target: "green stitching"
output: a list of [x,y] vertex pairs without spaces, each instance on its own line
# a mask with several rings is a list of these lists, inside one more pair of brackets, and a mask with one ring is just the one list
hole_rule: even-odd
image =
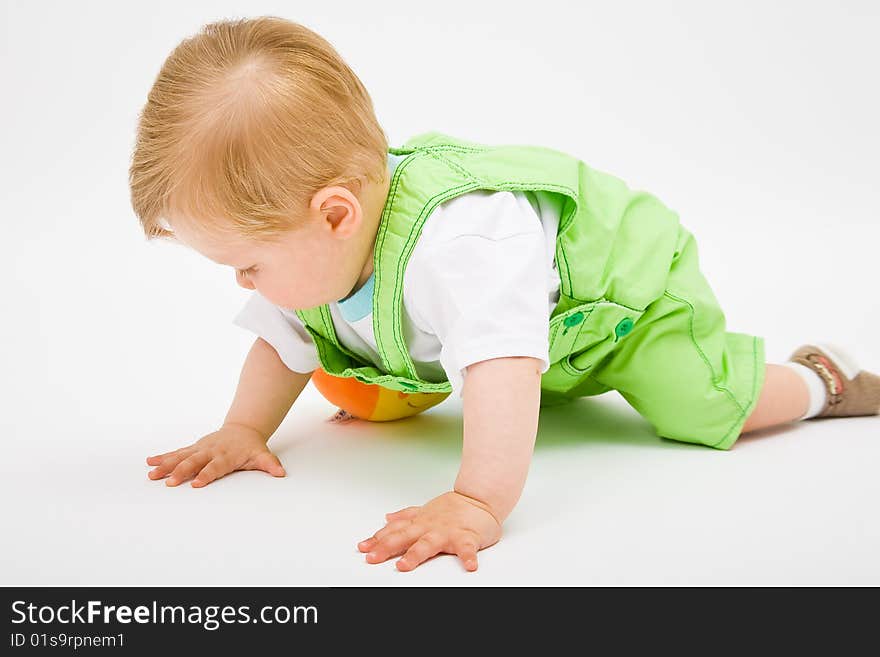
[[[433,210],[437,203],[431,205],[434,200],[444,195],[440,194],[428,200],[416,221],[412,226],[397,267],[397,278],[391,297],[394,304],[392,315],[392,340],[398,351],[394,360],[401,360],[409,378],[420,380],[402,337],[402,291],[403,271],[415,244],[412,235],[424,222],[426,216],[425,209]],[[385,350],[380,326],[378,301],[382,298],[380,294],[382,276],[381,258],[385,239],[401,179],[403,169],[414,161],[416,157],[407,157],[395,170],[388,202],[382,217],[380,235],[377,239],[374,264],[376,292],[373,299],[374,331],[380,356],[386,369],[393,372],[397,369],[392,363],[389,355]],[[425,148],[418,151],[418,155],[427,155],[442,163],[449,162],[444,158],[433,155],[434,148]],[[467,185],[448,190],[446,196],[452,196],[457,190],[466,188]]]
[[712,376],[712,385],[715,389],[723,392],[730,398],[740,411],[743,411],[743,407],[736,399],[733,394],[728,388],[722,387],[716,384],[716,374],[714,369],[705,354],[696,341],[694,333],[694,316],[695,314],[693,305],[685,299],[678,297],[667,290],[663,295],[678,301],[684,303],[688,306],[690,318],[689,323],[689,331],[690,337],[700,356],[704,361],[708,367]]
[[[564,233],[579,210],[578,197],[577,191],[564,185],[551,184],[543,187],[539,185],[518,183],[513,180],[503,184],[513,190],[512,185],[518,185],[518,189],[540,190],[544,189],[564,192],[573,202],[573,210],[567,215],[560,218],[559,238]],[[562,240],[558,239],[556,252],[557,256],[557,263],[561,259],[564,264],[565,277],[561,279],[563,289],[562,292],[571,297],[573,289],[571,278],[571,269],[566,256]],[[415,149],[427,152],[443,150],[462,152],[485,152],[491,149],[485,146],[479,147],[467,147],[449,144],[434,144],[436,145],[416,146]],[[463,170],[464,174],[475,180],[475,176]],[[498,145],[496,149],[505,147],[505,145]],[[518,145],[506,145],[515,147]]]
[[329,316],[329,309],[326,304],[321,306],[320,311],[320,315],[324,328],[326,334],[329,340],[337,347],[339,347],[339,340],[335,333],[335,328],[333,327],[332,320]]
[[321,309],[321,316],[325,326],[325,330],[332,336],[331,341],[337,349],[350,359],[351,362],[363,365],[369,365],[359,355],[353,352],[346,347],[339,341],[338,336],[335,331],[329,306],[325,304]]
[[430,152],[430,155],[435,159],[445,164],[467,178],[474,182],[482,183],[483,181],[479,179],[470,172],[466,170],[458,164],[439,154],[435,154],[434,152]]
[[386,370],[393,370],[384,347],[380,326],[378,301],[381,288],[381,260],[382,248],[388,228],[393,207],[396,197],[403,169],[416,160],[421,153],[420,151],[414,151],[413,155],[407,158],[396,167],[391,183],[391,188],[388,201],[384,209],[380,222],[380,228],[375,247],[374,269],[375,279],[375,289],[373,299],[373,313],[374,335],[376,339],[379,355]]
[[[570,375],[580,378],[593,367],[593,363],[583,370],[580,370],[570,363],[569,359],[571,355],[569,355],[560,360],[559,363],[562,369]],[[580,385],[580,382],[576,382],[573,387]]]
[[[581,306],[576,306],[558,315],[551,320],[551,325],[554,329],[554,334],[549,344],[548,352],[552,353],[556,345],[556,341],[566,335],[568,328],[559,336],[559,327],[564,324],[567,318],[579,312],[584,314],[583,318],[577,325],[577,331],[571,339],[571,343],[572,347],[576,344],[580,334],[587,325],[592,314],[598,306],[598,301],[589,308],[584,308]],[[571,355],[571,347],[565,350],[566,352],[556,362],[564,361],[567,357]]]
[[[428,201],[416,221],[411,226],[398,263],[395,285],[391,296],[394,307],[392,314],[392,340],[397,350],[394,361],[402,361],[407,374],[413,379],[421,380],[416,371],[415,366],[408,352],[402,333],[402,284],[404,270],[415,244],[413,236],[425,221],[427,207],[433,210],[437,203],[431,204],[438,195]],[[446,147],[435,145],[419,148],[420,154],[425,154],[442,163],[451,166],[451,162],[435,152],[445,150],[473,151],[486,149]],[[389,217],[383,224],[381,244],[383,244],[400,181],[400,176],[404,164],[410,164],[408,160],[400,164],[395,171],[394,189],[386,209]],[[378,299],[381,274],[377,274],[376,281],[377,293],[374,297],[374,333],[379,343]],[[396,371],[387,352],[380,346],[380,355],[387,370]],[[381,245],[377,239],[376,257],[378,262],[381,251]],[[460,173],[468,175],[466,171],[460,168]],[[377,262],[375,269],[381,269]],[[461,189],[467,186],[463,186],[455,189]]]
[[[416,245],[416,239],[412,238],[413,234],[420,230],[429,215],[438,204],[472,188],[473,182],[458,187],[449,189],[444,193],[438,194],[428,200],[422,210],[419,216],[411,227],[410,233],[403,247],[398,265],[396,281],[392,297],[396,308],[402,308],[403,284],[403,271]],[[406,351],[405,346],[401,349],[402,335],[402,322],[400,313],[395,311],[392,326],[393,338],[403,354],[404,363],[410,370],[411,359]],[[416,375],[411,378],[418,378]]]
[[[575,208],[569,215],[572,219],[561,232],[557,235],[557,264],[559,267],[560,256],[564,267],[560,267],[564,272],[565,276],[560,278],[563,285],[563,292],[568,296],[572,296],[573,292],[573,286],[571,280],[570,266],[565,253],[563,235],[566,230],[573,224],[573,217],[576,213],[578,208],[577,202],[574,203]],[[564,221],[561,218],[560,227]]]
[[[381,219],[381,228],[377,237],[374,264],[377,292],[373,297],[374,328],[379,354],[385,368],[393,372],[398,369],[392,365],[392,360],[402,363],[404,368],[411,378],[424,384],[418,376],[404,340],[402,326],[403,295],[402,284],[405,267],[416,245],[417,235],[427,218],[438,204],[448,199],[479,187],[498,190],[542,190],[565,194],[572,202],[572,210],[561,219],[561,225],[568,229],[578,212],[577,192],[569,186],[552,183],[536,183],[508,180],[496,185],[489,185],[456,162],[444,157],[443,153],[480,153],[490,151],[489,146],[465,146],[446,143],[417,146],[405,146],[398,148],[389,148],[390,152],[407,156],[395,170],[387,203]],[[450,168],[472,182],[455,187],[428,199],[418,217],[411,227],[403,248],[397,267],[397,277],[391,296],[394,307],[392,314],[392,341],[397,353],[393,354],[384,348],[386,343],[378,318],[380,314],[379,303],[388,295],[379,296],[379,290],[383,288],[381,258],[404,171],[420,155],[426,155]],[[584,300],[572,296],[571,268],[560,239],[557,249],[557,260],[561,262],[565,272],[563,295],[580,304],[606,301],[640,313],[644,311],[602,298],[596,301]],[[339,350],[349,355],[355,362],[360,361],[342,347],[331,324],[327,327],[327,320],[322,312],[325,328],[333,337],[333,342]],[[558,321],[552,333],[551,340],[558,337]]]
[[727,441],[730,435],[749,410],[750,407],[754,408],[758,401],[758,395],[757,384],[759,367],[763,367],[765,363],[760,363],[758,357],[758,337],[753,335],[753,384],[751,398],[750,402],[742,410],[740,414],[733,423],[731,427],[721,440],[711,446],[715,447]]
[[328,364],[328,359],[326,353],[324,352],[323,337],[319,335],[317,331],[307,327],[308,332],[312,335],[313,341],[317,349],[322,366]]

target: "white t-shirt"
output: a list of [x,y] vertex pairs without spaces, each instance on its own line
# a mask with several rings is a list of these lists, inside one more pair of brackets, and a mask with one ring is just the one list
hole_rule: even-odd
[[[542,374],[549,368],[549,317],[559,298],[560,281],[555,262],[555,247],[561,206],[557,196],[542,193],[477,190],[456,197],[436,207],[428,217],[404,273],[403,298],[403,331],[408,350],[420,379],[433,382],[449,381],[456,396],[461,396],[466,366],[497,357],[529,356],[542,360]],[[274,305],[256,291],[232,322],[257,334],[274,347],[283,363],[292,371],[309,372],[321,366],[312,338],[294,312]],[[353,294],[328,306],[340,343],[382,370],[373,332],[372,297],[374,276]],[[389,154],[390,171],[405,158]]]

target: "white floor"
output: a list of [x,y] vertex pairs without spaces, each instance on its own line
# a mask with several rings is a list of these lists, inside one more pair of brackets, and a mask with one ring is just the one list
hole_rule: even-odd
[[3,498],[6,504],[3,582],[7,584],[464,585],[880,584],[877,464],[880,460],[880,418],[808,421],[764,436],[743,437],[730,452],[660,440],[615,392],[543,411],[535,457],[523,499],[507,523],[501,543],[480,553],[480,570],[467,574],[453,556],[442,555],[410,573],[397,573],[391,561],[378,565],[366,564],[354,544],[379,528],[384,513],[424,501],[447,489],[456,472],[460,447],[460,406],[451,400],[419,417],[384,425],[359,422],[333,426],[322,421],[332,409],[310,387],[271,443],[288,470],[283,480],[254,472],[235,473],[202,489],[172,488],[146,479],[145,455],[175,443],[145,424],[87,429],[7,445],[3,462]]
[[[136,117],[162,61],[176,42],[211,19],[254,12],[235,1],[180,5],[158,1],[142,7],[126,3],[56,4],[47,22],[27,3],[4,4],[2,24],[40,25],[42,47],[33,48],[30,30],[9,31],[0,51],[3,79],[22,102],[2,103],[4,291],[0,343],[0,585],[376,585],[687,585],[880,585],[880,417],[814,420],[743,438],[728,452],[663,440],[615,392],[544,410],[527,487],[498,544],[480,553],[480,570],[467,574],[453,556],[441,556],[410,573],[365,563],[355,544],[381,527],[384,513],[428,500],[452,486],[462,444],[460,401],[451,399],[418,417],[396,423],[328,425],[333,409],[310,385],[271,441],[288,471],[284,480],[253,472],[236,473],[199,490],[148,481],[145,456],[189,444],[222,421],[252,337],[230,323],[248,293],[233,286],[233,273],[171,244],[146,244],[130,206],[126,179]],[[292,15],[289,3],[269,3],[261,10],[304,22],[336,42],[366,82],[393,143],[430,128],[485,142],[539,143],[563,149],[662,198],[697,237],[701,266],[727,314],[728,329],[765,336],[768,360],[781,363],[803,341],[822,340],[847,346],[865,368],[880,372],[877,196],[880,100],[874,80],[880,18],[877,8],[798,6],[798,13],[757,2],[721,8],[681,2],[675,12],[646,3],[639,8],[585,4],[563,25],[554,11],[528,16],[467,4],[469,22],[423,16],[408,2],[380,16],[362,6]],[[395,60],[398,38],[422,27],[418,55]],[[567,93],[547,96],[518,84],[525,78]],[[399,79],[413,81],[401,95]]]

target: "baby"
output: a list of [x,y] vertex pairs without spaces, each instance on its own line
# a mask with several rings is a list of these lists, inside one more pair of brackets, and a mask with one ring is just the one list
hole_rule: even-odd
[[[699,268],[695,238],[659,200],[564,153],[536,146],[489,146],[430,131],[390,148],[362,83],[325,39],[295,22],[273,17],[212,23],[176,47],[161,69],[142,112],[130,172],[132,204],[147,237],[172,239],[235,271],[236,283],[254,292],[235,322],[258,335],[244,363],[234,400],[221,428],[189,446],[148,458],[149,478],[201,487],[235,470],[257,469],[281,477],[285,469],[266,444],[311,378],[322,392],[336,386],[340,418],[391,419],[419,412],[453,393],[462,397],[464,427],[462,463],[452,489],[422,504],[387,514],[385,526],[357,546],[373,564],[398,556],[397,569],[409,571],[438,553],[457,554],[467,571],[477,569],[477,552],[496,543],[523,489],[535,441],[540,407],[615,389],[664,437],[728,450],[742,433],[806,418],[870,415],[880,413],[880,377],[862,369],[841,348],[821,343],[801,346],[782,364],[766,364],[762,337],[726,331],[724,314]],[[372,415],[379,392],[398,400],[404,410]]]

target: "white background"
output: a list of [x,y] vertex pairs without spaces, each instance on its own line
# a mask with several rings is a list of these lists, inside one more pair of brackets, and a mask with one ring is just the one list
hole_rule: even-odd
[[480,553],[480,570],[467,574],[453,556],[441,556],[410,573],[397,573],[393,561],[368,566],[355,545],[381,527],[384,513],[427,500],[452,487],[461,449],[461,401],[450,399],[419,417],[389,424],[324,424],[335,409],[309,386],[270,442],[288,471],[283,480],[258,472],[236,473],[200,490],[148,481],[145,456],[183,446],[218,427],[231,400],[241,364],[253,338],[230,322],[249,293],[235,286],[233,272],[177,245],[146,243],[129,203],[127,176],[137,116],[163,60],[178,42],[212,20],[271,14],[299,21],[329,39],[365,83],[393,145],[430,129],[485,143],[534,143],[561,149],[660,197],[698,238],[701,266],[726,312],[729,330],[764,335],[770,362],[781,362],[804,341],[825,340],[846,346],[866,369],[879,371],[878,222],[880,7],[876,2],[459,2],[253,2],[33,3],[4,1],[2,8],[2,254],[5,267],[0,386],[1,584],[526,585],[880,584],[879,499],[880,417],[809,421],[741,439],[729,453],[661,439],[615,392],[543,412],[530,478],[499,544]]

